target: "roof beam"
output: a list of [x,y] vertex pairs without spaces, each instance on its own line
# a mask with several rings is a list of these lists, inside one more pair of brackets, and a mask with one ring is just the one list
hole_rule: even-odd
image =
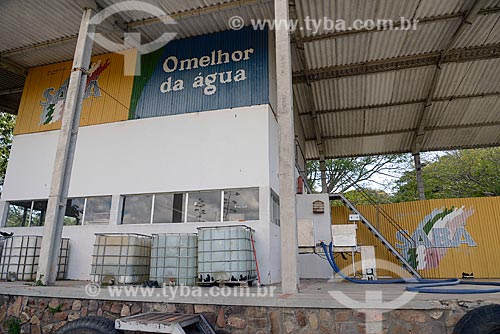
[[[401,101],[397,102],[380,104],[367,106],[361,106],[341,108],[328,110],[323,110],[315,111],[317,115],[356,111],[362,111],[376,109],[408,105],[425,103],[427,99],[420,99],[422,100]],[[463,99],[467,99],[484,98],[494,96],[500,96],[500,91],[496,92],[482,93],[476,94],[464,95],[460,95],[449,97],[445,97],[433,98],[431,102],[438,102],[451,101]],[[300,114],[300,116],[310,115],[313,112],[305,112]]]
[[0,68],[2,68],[18,75],[22,77],[26,77],[27,75],[27,69],[16,63],[8,59],[3,59],[5,58],[0,57]]
[[[369,29],[361,29],[359,30],[353,30],[337,31],[323,34],[319,35],[309,36],[300,38],[300,41],[306,43],[328,39],[334,39],[336,38],[354,35],[366,33],[375,33],[385,31],[384,29],[377,30]],[[457,13],[447,14],[442,15],[434,16],[418,19],[418,25],[446,21],[455,20],[463,18],[467,13],[465,12],[461,12]],[[493,8],[486,8],[479,10],[478,15],[491,15],[500,12],[500,7],[495,7]],[[401,21],[397,21],[393,23],[393,28],[397,28],[401,27]]]
[[482,46],[460,49],[452,49],[443,54],[443,51],[427,53],[416,55],[399,57],[383,60],[379,60],[347,65],[335,66],[325,68],[295,72],[293,78],[294,83],[303,83],[307,80],[312,82],[329,79],[377,73],[427,66],[435,66],[438,62],[441,64],[456,62],[464,62],[485,59],[489,59],[500,58],[500,44]]
[[[323,136],[323,140],[347,139],[352,138],[362,138],[379,136],[399,134],[410,133],[415,132],[418,128],[414,128],[410,129],[404,129],[388,131],[376,131],[367,133],[357,134],[340,135],[334,136]],[[426,129],[429,131],[448,130],[461,129],[480,128],[493,127],[500,126],[500,122],[491,122],[489,123],[477,123],[454,125],[441,126],[429,127]],[[316,140],[313,138],[306,138],[306,141],[311,141]]]
[[442,68],[443,58],[447,56],[455,42],[460,38],[467,27],[473,23],[477,16],[482,6],[485,2],[485,0],[475,0],[474,2],[459,26],[447,42],[440,54],[431,79],[428,90],[427,97],[419,117],[418,124],[412,144],[412,154],[418,154],[421,150],[423,145],[425,134],[425,129],[429,120],[429,112],[432,105],[432,100],[436,90]]
[[20,88],[14,88],[3,90],[0,91],[0,96],[3,95],[9,95],[13,94],[22,93],[23,91],[23,87],[18,87]]

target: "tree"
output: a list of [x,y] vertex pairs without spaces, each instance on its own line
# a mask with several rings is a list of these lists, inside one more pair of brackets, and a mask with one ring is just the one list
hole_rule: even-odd
[[[422,168],[426,198],[430,199],[441,198],[455,198],[489,196],[500,196],[500,147],[495,148],[465,150],[448,152],[444,155],[440,156],[429,162]],[[395,182],[395,192],[394,201],[410,201],[418,199],[415,172],[414,170],[409,170],[403,174],[401,178]]]
[[[370,183],[377,184],[383,187],[387,187],[390,182],[385,182],[380,178],[398,178],[401,165],[409,162],[409,155],[381,155],[379,156],[372,156],[357,158],[347,158],[328,160],[326,162],[326,170],[328,193],[343,193],[349,190],[354,186],[364,186],[363,183]],[[319,161],[310,161],[307,163],[308,181],[310,186],[317,191],[321,191],[321,174]]]
[[15,116],[8,114],[0,112],[0,190],[3,186],[4,180],[11,147],[15,122]]

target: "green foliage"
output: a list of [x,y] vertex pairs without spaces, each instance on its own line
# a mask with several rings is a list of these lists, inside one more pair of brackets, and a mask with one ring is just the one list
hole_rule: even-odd
[[13,133],[15,122],[15,116],[8,114],[4,113],[0,113],[0,188],[3,186],[6,170],[12,142]]
[[55,308],[49,307],[48,309],[51,314],[53,314],[57,313],[62,312],[62,304],[60,304]]
[[20,334],[21,332],[21,320],[17,318],[13,317],[12,317],[4,321],[4,326],[7,330],[7,334]]
[[[326,165],[327,189],[329,193],[344,193],[349,190],[354,186],[360,186],[366,182],[378,184],[384,187],[388,186],[388,183],[382,185],[376,178],[397,178],[402,164],[406,164],[409,160],[409,155],[381,155],[379,156],[372,156],[356,158],[347,158],[326,160]],[[319,161],[309,161],[307,164],[308,180],[310,187],[320,193],[322,186],[320,165]]]
[[[423,174],[426,199],[451,198],[475,197],[490,196],[500,196],[500,147],[495,148],[454,151],[449,152],[427,163],[423,170]],[[402,177],[395,183],[395,194],[393,200],[397,202],[406,201],[418,200],[415,171],[411,170],[404,173]]]

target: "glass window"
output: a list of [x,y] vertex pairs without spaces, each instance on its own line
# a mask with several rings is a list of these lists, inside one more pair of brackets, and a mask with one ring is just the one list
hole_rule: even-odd
[[72,199],[68,199],[66,209],[64,220],[64,226],[70,226],[81,225],[82,223],[84,209],[85,203],[85,198],[74,198]]
[[30,226],[43,226],[46,214],[48,201],[44,200],[40,201],[33,201],[33,208],[31,214],[31,219]]
[[273,192],[271,192],[271,221],[272,223],[277,225],[280,226],[280,212],[279,197]]
[[102,197],[91,197],[87,198],[85,208],[84,220],[84,224],[108,224],[110,219],[111,202],[112,200],[111,196],[104,196]]
[[221,204],[221,191],[207,191],[205,192],[195,192],[189,193],[188,197],[187,220],[189,222],[220,222],[221,214],[220,216]]
[[151,215],[152,201],[153,195],[130,195],[128,196],[124,196],[123,201],[122,224],[149,224],[151,221]]
[[13,227],[28,226],[30,217],[30,213],[32,201],[19,201],[17,202],[13,202],[9,203],[8,214],[7,216],[6,227]]
[[224,202],[223,211],[224,221],[234,221],[257,220],[259,219],[259,188],[253,188],[251,189],[225,190],[224,193]]
[[178,194],[155,194],[154,204],[153,223],[179,223],[184,221],[184,214],[185,194],[180,193]]

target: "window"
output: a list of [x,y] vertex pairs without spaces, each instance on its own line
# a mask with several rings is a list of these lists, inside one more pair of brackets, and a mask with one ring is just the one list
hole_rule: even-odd
[[[67,200],[64,222],[64,226],[75,226],[85,224],[109,224],[111,205],[111,196],[104,196],[102,197],[76,198],[71,198]],[[7,227],[28,226],[44,226],[48,202],[47,200],[36,200],[34,201],[18,201],[9,203],[8,215],[6,225]]]
[[31,212],[31,219],[30,226],[43,226],[45,219],[47,208],[48,201],[44,200],[45,201],[33,201],[33,204]]
[[108,224],[110,219],[110,215],[112,198],[111,196],[105,196],[103,197],[90,197],[86,199],[85,209],[84,216],[84,225],[93,224]]
[[152,203],[153,195],[129,195],[123,197],[122,224],[149,224],[151,220]]
[[71,226],[82,225],[85,205],[85,198],[75,198],[73,199],[68,199],[65,212],[64,223],[65,226]]
[[224,193],[224,198],[223,215],[224,221],[234,221],[259,220],[259,188],[253,188],[251,189],[225,190]]
[[190,222],[219,222],[221,219],[221,191],[208,191],[204,192],[193,192],[188,194],[187,221]]
[[272,190],[271,193],[271,222],[276,225],[280,226],[280,212],[279,197]]
[[184,208],[185,204],[185,194],[180,193],[176,194],[156,194],[154,197],[154,202],[153,223],[179,223],[184,222],[185,212]]
[[29,221],[30,221],[32,201],[19,201],[17,202],[13,202],[9,203],[8,214],[7,216],[6,227],[12,227],[29,226]]

